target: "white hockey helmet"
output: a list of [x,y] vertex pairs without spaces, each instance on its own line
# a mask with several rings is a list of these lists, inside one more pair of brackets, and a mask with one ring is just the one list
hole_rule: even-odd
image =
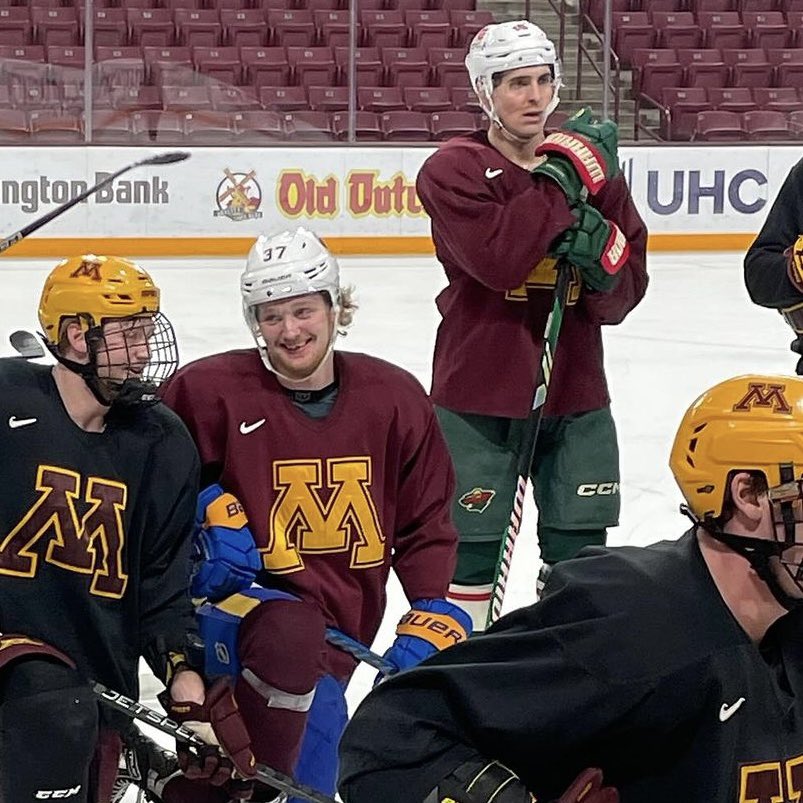
[[546,117],[556,108],[559,102],[558,93],[562,83],[561,67],[554,44],[540,27],[526,20],[518,20],[486,25],[474,36],[465,60],[466,66],[473,89],[486,108],[493,122],[504,127],[493,107],[493,75],[516,69],[545,65],[552,67],[554,95],[545,112]]
[[274,373],[278,373],[270,361],[265,342],[258,323],[257,308],[265,302],[286,300],[311,293],[322,292],[328,294],[334,313],[334,321],[326,354],[315,370],[319,367],[331,351],[337,336],[337,323],[340,306],[340,282],[338,262],[314,233],[302,227],[292,231],[287,230],[275,235],[260,235],[250,249],[240,283],[244,318],[255,340],[266,367]]

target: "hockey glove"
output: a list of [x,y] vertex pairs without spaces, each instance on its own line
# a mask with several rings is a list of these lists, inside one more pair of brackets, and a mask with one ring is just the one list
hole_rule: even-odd
[[191,596],[217,601],[249,587],[261,568],[261,559],[241,504],[232,494],[225,492],[217,483],[203,490],[199,495],[196,511],[196,527],[193,542],[196,563],[191,585]]
[[[421,599],[412,603],[411,610],[402,617],[396,628],[396,638],[393,644],[384,654],[384,658],[399,671],[413,667],[436,652],[454,644],[465,640],[472,630],[472,622],[469,615],[456,605],[444,599]],[[379,675],[377,682],[383,677]]]
[[584,199],[585,194],[596,195],[608,181],[619,173],[618,140],[618,130],[616,124],[609,120],[601,122],[593,118],[589,108],[584,108],[564,123],[560,130],[548,135],[535,151],[536,155],[547,155],[547,160],[532,171],[533,176],[545,176],[558,183],[565,194],[569,205],[573,206]]
[[625,236],[615,223],[605,219],[598,210],[587,204],[580,204],[573,212],[578,221],[553,242],[549,252],[556,257],[563,257],[578,268],[583,280],[591,289],[601,292],[607,292],[613,289],[618,281],[618,273],[629,258],[630,248]]
[[[425,799],[424,803],[512,803],[536,803],[536,797],[528,791],[518,776],[511,770],[497,761],[478,759],[462,764],[446,777]],[[586,768],[579,774],[555,803],[618,803],[618,792],[615,788],[602,786],[602,773],[600,769]]]
[[217,680],[208,690],[203,703],[174,701],[167,690],[157,696],[167,714],[175,721],[183,724],[198,735],[207,743],[207,747],[196,750],[177,741],[178,764],[188,778],[209,780],[213,785],[222,785],[230,779],[235,770],[240,777],[248,779],[255,777],[255,759],[246,727],[233,696],[231,685],[226,679]]
[[785,250],[785,254],[787,258],[787,272],[790,280],[797,290],[803,293],[803,234],[800,234],[795,243]]

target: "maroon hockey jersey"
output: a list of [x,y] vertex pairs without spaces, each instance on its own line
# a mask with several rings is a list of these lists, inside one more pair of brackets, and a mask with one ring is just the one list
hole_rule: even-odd
[[[457,536],[449,515],[454,482],[451,461],[430,402],[419,383],[407,372],[381,360],[357,353],[334,352],[339,391],[332,411],[324,419],[312,419],[296,408],[273,374],[266,369],[256,349],[232,351],[199,360],[180,370],[162,390],[163,400],[181,416],[197,443],[206,482],[217,481],[242,502],[265,567],[259,582],[317,602],[325,613],[327,623],[370,646],[383,617],[389,569],[393,567],[409,600],[444,597],[455,565]],[[331,648],[330,666],[339,677],[350,673],[355,665],[350,656]]]
[[[417,192],[432,221],[432,237],[449,283],[435,301],[443,319],[438,329],[433,364],[432,399],[436,404],[460,412],[516,418],[526,417],[531,406],[547,316],[551,307],[556,274],[555,260],[547,256],[551,242],[575,221],[562,191],[550,178],[533,178],[530,172],[509,161],[488,142],[486,131],[452,138],[426,160],[417,177]],[[618,223],[632,249],[617,286],[611,293],[595,293],[575,282],[565,314],[545,414],[564,415],[598,409],[608,403],[600,325],[620,323],[643,296],[648,282],[645,265],[647,231],[635,207],[624,179],[620,174],[590,201],[606,218]]]

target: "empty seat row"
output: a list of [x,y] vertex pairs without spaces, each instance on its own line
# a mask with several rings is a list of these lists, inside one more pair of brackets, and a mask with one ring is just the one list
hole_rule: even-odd
[[[315,87],[261,87],[258,92],[246,88],[217,86],[116,87],[111,89],[99,85],[94,87],[92,103],[94,109],[193,111],[211,110],[228,112],[265,109],[281,111],[346,111],[349,107],[349,87]],[[358,89],[356,100],[358,109],[379,112],[405,110],[427,112],[456,110],[479,114],[481,109],[473,92],[468,88],[424,87],[370,87]],[[25,110],[58,109],[67,112],[81,111],[85,104],[84,86],[79,84],[49,85],[18,85],[10,87],[0,84],[0,107]]]
[[780,88],[754,87],[705,88],[701,87],[669,87],[663,89],[661,97],[662,113],[660,133],[664,140],[690,140],[695,132],[698,112],[714,110],[740,112],[753,111],[766,111],[781,112],[786,114],[797,111],[803,111],[803,88],[786,87]]
[[633,77],[633,92],[638,104],[644,96],[658,100],[664,87],[690,86],[716,87],[737,86],[778,87],[803,85],[803,48],[759,49],[640,49],[634,52]]
[[[289,10],[304,9],[315,9],[347,10],[350,6],[348,0],[93,0],[92,6],[99,9],[120,8],[216,9],[231,8],[237,9],[268,8]],[[466,9],[474,7],[465,0],[360,0],[360,9],[386,10],[433,9]],[[78,8],[82,13],[87,4],[85,0],[0,0],[0,8]]]
[[[118,86],[149,84],[201,84],[216,81],[231,85],[276,86],[299,85],[347,85],[349,72],[349,48],[265,48],[245,47],[97,48],[94,70],[99,81]],[[468,86],[468,79],[464,64],[465,50],[458,48],[360,48],[355,51],[355,67],[358,86]],[[77,81],[76,71],[83,71],[85,51],[82,47],[52,46],[42,50],[40,46],[16,47],[0,45],[0,76],[8,83],[47,80],[57,82],[66,80]]]
[[[149,142],[207,144],[261,144],[286,141],[329,141],[346,140],[349,128],[348,113],[311,111],[285,112],[259,111],[230,113],[218,112],[158,112],[140,111],[128,113],[97,111],[92,116],[92,142],[104,144],[144,144]],[[448,111],[429,114],[411,111],[393,111],[380,114],[362,111],[356,114],[357,139],[363,141],[406,142],[438,140],[475,130],[480,122],[471,112]],[[0,110],[0,144],[26,141],[53,144],[81,144],[85,142],[85,127],[79,114],[57,114],[45,110],[28,113],[12,110]]]
[[613,15],[613,48],[624,65],[630,66],[635,50],[646,48],[732,48],[759,47],[767,49],[798,46],[803,36],[803,10],[784,12],[743,12],[740,17],[739,12],[700,12],[696,16],[690,12],[637,12],[617,13]]
[[729,111],[714,110],[699,112],[692,137],[693,141],[736,142],[740,141],[783,142],[794,140],[803,140],[803,112],[799,111],[788,113],[767,110],[751,111],[741,113]]
[[[317,18],[303,21],[281,18],[302,13],[252,9],[239,10],[95,9],[93,25],[93,44],[118,47],[129,45],[169,47],[174,45],[197,46],[349,46],[351,34],[348,11],[315,12]],[[493,21],[492,13],[484,11],[449,12],[440,11],[407,11],[403,21],[401,12],[388,11],[362,12],[363,20],[357,25],[357,45],[383,47],[465,47],[478,30]],[[17,45],[35,44],[77,46],[85,42],[83,19],[75,17],[76,9],[51,9],[49,18],[39,23],[12,18],[11,13],[18,10],[27,14],[27,9],[0,9],[0,44]],[[270,21],[264,18],[278,16]]]

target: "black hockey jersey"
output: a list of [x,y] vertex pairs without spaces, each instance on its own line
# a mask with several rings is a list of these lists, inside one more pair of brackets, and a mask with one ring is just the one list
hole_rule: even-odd
[[47,641],[71,656],[82,673],[135,698],[138,690],[138,656],[145,655],[157,675],[164,675],[161,657],[169,649],[182,650],[193,618],[188,592],[190,537],[197,494],[198,457],[191,438],[178,418],[164,405],[111,409],[103,433],[89,433],[76,426],[65,410],[49,367],[11,358],[0,360],[0,632],[18,632]]
[[803,158],[792,169],[783,184],[756,239],[747,252],[744,263],[746,285],[753,302],[771,308],[786,308],[802,302],[803,297],[787,276],[787,258],[783,252],[795,243],[798,237],[803,235]]
[[664,542],[645,548],[586,549],[579,558],[556,565],[544,601],[504,617],[486,633],[438,654],[419,666],[381,684],[361,703],[341,742],[341,796],[346,803],[420,803],[439,781],[462,762],[478,754],[501,761],[517,773],[539,800],[556,799],[583,767],[602,767],[606,783],[618,787],[623,803],[722,803],[799,801],[803,783],[803,612],[789,613],[775,623],[758,646],[749,639],[725,605],[707,569],[693,532],[674,542]]

